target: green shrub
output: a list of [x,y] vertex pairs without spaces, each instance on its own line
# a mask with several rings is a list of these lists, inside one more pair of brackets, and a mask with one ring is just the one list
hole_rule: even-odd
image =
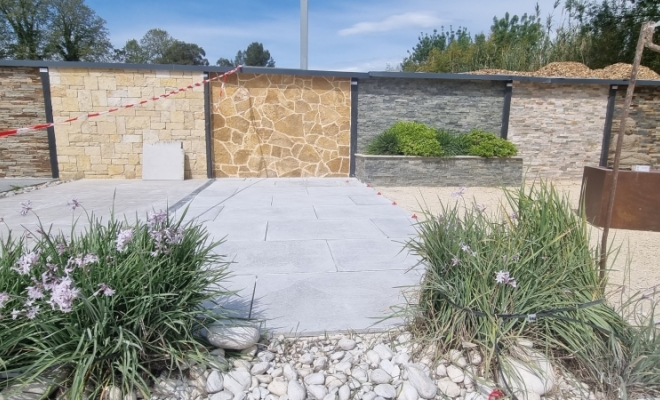
[[373,137],[368,144],[366,150],[367,154],[380,155],[397,155],[401,154],[399,147],[399,141],[396,132],[389,130],[387,130]]
[[515,156],[518,150],[514,144],[491,133],[476,129],[474,129],[467,134],[467,140],[470,146],[469,151],[470,155],[485,157],[499,157],[501,158]]
[[440,129],[437,133],[436,137],[441,146],[444,151],[444,155],[448,156],[452,156],[467,155],[469,151],[470,145],[467,139],[467,135],[462,134],[454,132],[447,130]]
[[[409,307],[411,326],[417,337],[429,343],[435,343],[445,348],[457,348],[464,341],[477,343],[489,350],[484,366],[491,374],[497,342],[503,351],[519,337],[531,339],[539,348],[549,350],[576,369],[585,372],[592,382],[601,383],[602,372],[608,369],[613,354],[627,354],[630,341],[629,329],[623,318],[605,303],[596,303],[582,309],[576,306],[605,298],[604,284],[598,274],[598,252],[590,247],[586,218],[574,212],[567,198],[559,196],[554,188],[542,182],[533,187],[507,191],[508,204],[515,213],[508,215],[489,215],[478,207],[444,206],[439,216],[426,212],[418,225],[419,237],[409,241],[406,246],[420,257],[427,270],[419,296]],[[564,308],[568,309],[546,317],[541,312]],[[514,318],[495,317],[502,314],[523,316]],[[635,361],[628,357],[621,357],[625,363]],[[537,320],[527,319],[527,315],[538,315]]]
[[444,154],[442,148],[438,142],[436,136],[436,130],[422,123],[409,121],[399,121],[391,126],[386,132],[393,134],[398,138],[400,153],[404,155],[417,156],[440,156]]
[[101,391],[111,385],[119,386],[126,393],[130,390],[140,391],[148,398],[148,388],[155,372],[167,369],[179,370],[185,362],[210,362],[205,340],[197,334],[206,324],[228,318],[220,308],[207,308],[229,293],[220,287],[227,274],[227,262],[213,251],[221,242],[210,242],[206,229],[192,222],[172,221],[166,212],[150,213],[146,222],[126,223],[112,219],[105,223],[91,215],[85,232],[81,234],[52,233],[41,226],[34,235],[34,242],[30,244],[21,237],[17,239],[10,235],[0,242],[0,355],[0,373],[14,377],[0,382],[0,389],[19,381],[30,381],[44,371],[60,366],[67,372],[63,398],[80,399],[87,385],[87,398],[100,398]]

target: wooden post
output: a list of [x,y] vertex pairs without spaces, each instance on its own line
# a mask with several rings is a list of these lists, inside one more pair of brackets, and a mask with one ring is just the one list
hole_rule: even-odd
[[637,77],[644,48],[647,47],[653,51],[660,52],[660,47],[652,42],[654,31],[660,22],[646,22],[642,24],[631,73],[631,77],[627,88],[616,146],[615,152],[611,187],[607,204],[606,217],[603,227],[603,234],[601,242],[600,261],[600,279],[604,282],[607,264],[607,242],[612,218],[616,188],[618,180],[620,160],[627,119],[632,101]]

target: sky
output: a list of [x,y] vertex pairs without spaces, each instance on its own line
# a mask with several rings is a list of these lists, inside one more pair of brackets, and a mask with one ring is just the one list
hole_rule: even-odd
[[[511,0],[309,0],[309,69],[340,71],[384,71],[388,65],[397,66],[417,42],[420,32],[431,33],[433,29],[466,27],[470,33],[488,32],[494,16],[502,17],[507,11],[511,14],[533,13],[537,1]],[[233,59],[238,50],[243,50],[252,42],[262,42],[280,68],[300,68],[300,0],[243,0],[229,1],[207,0],[117,0],[111,1],[87,0],[86,4],[105,20],[114,47],[121,47],[130,39],[139,39],[151,28],[165,29],[175,39],[198,44],[205,50],[207,59],[213,65],[219,57]],[[561,19],[561,9],[553,10],[554,0],[539,0],[542,17],[553,14],[556,21]]]

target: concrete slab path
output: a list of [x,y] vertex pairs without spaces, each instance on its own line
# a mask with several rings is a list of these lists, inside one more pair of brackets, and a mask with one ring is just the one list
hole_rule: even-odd
[[420,282],[420,268],[405,272],[417,264],[417,259],[403,251],[403,243],[415,234],[414,221],[408,213],[356,179],[326,178],[255,179],[188,180],[176,183],[132,180],[80,180],[0,199],[0,215],[7,225],[0,225],[0,235],[6,235],[7,226],[15,232],[37,228],[37,219],[35,215],[20,216],[21,202],[28,200],[44,224],[70,232],[75,217],[82,216],[76,231],[84,230],[86,218],[81,210],[70,211],[65,203],[76,197],[87,211],[108,219],[114,204],[114,213],[131,221],[137,216],[142,218],[150,211],[168,208],[179,214],[188,206],[188,219],[196,218],[204,224],[214,239],[226,239],[217,251],[235,262],[230,266],[233,275],[226,287],[238,292],[239,297],[226,304],[240,315],[263,319],[266,327],[273,332],[310,334],[346,330],[380,330],[402,322],[395,318],[376,323],[392,313],[390,307],[404,304],[402,292]]

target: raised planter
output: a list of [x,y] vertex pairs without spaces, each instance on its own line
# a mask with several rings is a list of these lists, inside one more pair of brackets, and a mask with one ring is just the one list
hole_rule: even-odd
[[[660,171],[642,172],[620,170],[618,180],[612,216],[611,227],[617,229],[627,229],[660,232],[660,214],[657,209],[660,204]],[[605,224],[607,206],[612,179],[612,170],[604,167],[584,167],[581,204],[584,204],[586,217],[591,224],[601,227]]]
[[523,175],[523,161],[521,157],[501,158],[486,158],[474,156],[433,157],[371,155],[356,154],[356,177],[369,184],[385,186],[488,186],[493,187],[505,185],[510,186],[521,184]]

